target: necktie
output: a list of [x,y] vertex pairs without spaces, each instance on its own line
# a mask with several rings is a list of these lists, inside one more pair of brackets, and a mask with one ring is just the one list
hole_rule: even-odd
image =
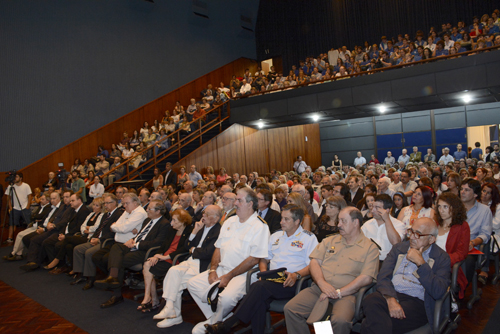
[[152,219],[148,224],[139,234],[135,239],[136,244],[137,243],[141,241],[142,241],[143,238],[147,236],[147,234],[151,228],[153,224],[152,223]]
[[107,221],[110,217],[110,213],[109,212],[102,218],[104,218],[100,225],[97,229],[92,235],[92,237],[97,238],[99,238],[101,233],[105,226]]
[[224,212],[224,214],[221,219],[221,222],[224,222],[225,218],[227,214],[227,212]]
[[262,218],[262,211],[259,211],[258,215]]

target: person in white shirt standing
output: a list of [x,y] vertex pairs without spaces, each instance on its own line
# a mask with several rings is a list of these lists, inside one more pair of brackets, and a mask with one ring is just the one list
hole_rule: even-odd
[[16,172],[14,176],[14,182],[10,185],[8,187],[5,193],[7,196],[9,216],[9,231],[7,243],[13,243],[13,236],[16,226],[20,226],[20,219],[22,217],[27,226],[30,224],[30,220],[31,214],[30,207],[32,199],[32,194],[30,186],[26,183],[23,183],[23,174],[20,172]]
[[366,164],[366,159],[363,157],[361,152],[357,152],[357,156],[354,160],[354,167],[361,166],[367,165]]

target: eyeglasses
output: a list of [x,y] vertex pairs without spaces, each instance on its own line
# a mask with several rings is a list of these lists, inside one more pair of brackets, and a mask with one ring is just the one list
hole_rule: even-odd
[[417,231],[415,231],[411,228],[408,228],[406,232],[408,237],[410,238],[412,235],[416,238],[414,239],[420,239],[420,237],[426,236],[430,236],[433,234],[423,234]]
[[108,202],[104,202],[104,204],[111,204],[115,202],[110,201]]

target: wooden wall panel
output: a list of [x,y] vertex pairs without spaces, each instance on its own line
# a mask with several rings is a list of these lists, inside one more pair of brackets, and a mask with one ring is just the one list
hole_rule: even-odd
[[245,156],[246,158],[246,173],[254,171],[260,171],[260,173],[268,173],[270,170],[269,159],[268,130],[258,130],[248,127],[244,127]]
[[243,126],[235,124],[229,128],[217,137],[217,146],[218,168],[223,167],[226,169],[228,174],[231,175],[236,172],[241,173],[246,173],[246,163]]
[[304,150],[303,157],[307,164],[313,168],[313,170],[322,165],[321,146],[320,131],[318,122],[313,124],[302,125],[303,131],[303,135],[307,137],[308,141],[304,143]]
[[[134,130],[142,127],[143,122],[147,121],[151,124],[156,119],[160,120],[166,110],[172,110],[178,99],[185,108],[189,104],[189,100],[194,97],[198,99],[202,90],[210,83],[215,86],[219,85],[222,80],[227,86],[233,74],[242,75],[247,67],[254,73],[258,63],[249,59],[241,58],[202,76],[198,79],[186,84],[171,92],[135,110],[123,115],[122,117],[60,149],[32,164],[21,169],[24,174],[28,183],[39,185],[45,182],[49,171],[57,171],[57,162],[63,162],[68,170],[73,163],[74,158],[78,157],[83,160],[96,154],[98,145],[102,145],[109,149],[112,143],[116,143],[121,140],[123,131],[127,131],[131,137]],[[242,160],[234,162],[234,168],[245,165]],[[233,162],[229,161],[224,166],[233,166]]]
[[304,160],[308,163],[305,157],[305,139],[304,135],[303,126],[294,126],[290,127],[287,127],[288,145],[289,143],[289,157],[295,161],[296,157],[299,155],[303,156]]
[[267,129],[268,137],[268,143],[272,143],[269,146],[269,169],[276,169],[282,171],[288,171],[292,170],[293,164],[295,160],[294,157],[288,154],[289,150],[289,146],[287,134],[287,128],[277,128],[273,129]]

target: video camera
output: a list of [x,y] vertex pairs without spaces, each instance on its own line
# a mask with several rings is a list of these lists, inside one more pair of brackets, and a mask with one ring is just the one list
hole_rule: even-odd
[[17,170],[12,170],[8,172],[7,173],[7,177],[5,178],[5,182],[10,183],[8,184],[13,184],[15,182],[15,178],[17,173]]
[[68,172],[66,170],[63,163],[58,163],[58,166],[59,168],[57,172],[57,177],[59,181],[59,184],[64,185],[66,181]]

